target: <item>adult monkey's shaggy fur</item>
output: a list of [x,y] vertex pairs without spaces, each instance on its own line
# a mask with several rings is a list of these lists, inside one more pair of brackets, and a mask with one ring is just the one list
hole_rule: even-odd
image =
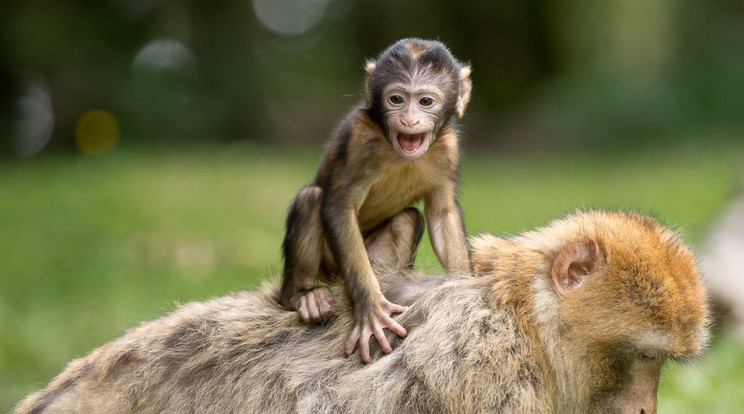
[[383,289],[394,300],[411,307],[397,318],[410,332],[404,340],[389,332],[395,350],[384,357],[379,347],[373,349],[373,362],[365,366],[358,355],[346,359],[342,345],[353,324],[351,306],[339,294],[334,317],[326,324],[308,326],[277,303],[277,283],[268,283],[256,292],[241,292],[207,302],[187,304],[166,317],[145,323],[72,363],[46,387],[18,404],[15,413],[329,413],[407,412],[422,413],[607,413],[620,412],[652,414],[656,409],[656,390],[661,366],[666,358],[689,358],[698,354],[706,341],[708,318],[706,295],[691,253],[675,234],[651,219],[633,214],[579,211],[545,227],[510,239],[484,235],[474,240],[473,263],[477,277],[427,278],[379,271]]

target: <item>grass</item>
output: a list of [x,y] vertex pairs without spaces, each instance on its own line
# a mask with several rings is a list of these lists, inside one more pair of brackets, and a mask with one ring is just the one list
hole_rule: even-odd
[[[101,159],[72,154],[51,154],[34,159],[0,162],[0,403],[0,412],[6,412],[24,395],[43,386],[71,360],[122,334],[128,328],[171,311],[177,302],[205,299],[235,290],[250,289],[280,268],[280,247],[285,211],[296,190],[311,178],[321,150],[293,151],[242,144],[229,146],[170,148],[120,148]],[[461,202],[469,232],[515,233],[534,228],[577,207],[633,208],[654,214],[663,221],[679,228],[688,242],[701,243],[706,230],[735,191],[744,145],[724,144],[713,147],[695,145],[630,153],[516,157],[468,152],[463,162]],[[660,391],[660,412],[687,413],[732,413],[744,404],[744,348],[728,335],[716,340],[700,362],[687,366],[669,365],[665,370]],[[441,271],[427,242],[423,244],[418,267],[435,274]]]

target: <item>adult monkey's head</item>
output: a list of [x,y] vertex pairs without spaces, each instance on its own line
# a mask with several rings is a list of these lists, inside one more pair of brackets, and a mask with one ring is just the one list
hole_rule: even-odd
[[368,61],[366,65],[367,74],[365,95],[366,107],[371,119],[383,126],[388,140],[400,156],[407,159],[416,159],[425,153],[430,145],[436,138],[440,130],[454,115],[461,118],[469,101],[472,85],[469,77],[471,68],[455,59],[446,46],[437,41],[409,38],[398,41],[387,49],[374,61]]

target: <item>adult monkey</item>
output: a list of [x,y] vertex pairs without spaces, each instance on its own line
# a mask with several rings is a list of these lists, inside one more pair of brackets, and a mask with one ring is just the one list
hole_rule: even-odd
[[650,218],[634,214],[590,211],[572,214],[541,229],[510,238],[482,235],[473,241],[474,277],[420,278],[401,272],[378,271],[383,292],[393,300],[410,306],[410,310],[396,317],[410,332],[405,341],[387,332],[396,349],[386,357],[373,342],[375,362],[365,365],[357,358],[344,358],[340,349],[352,320],[352,310],[342,292],[338,293],[337,315],[324,325],[306,325],[276,302],[277,287],[273,280],[256,292],[239,292],[206,302],[189,303],[160,319],[147,322],[70,364],[46,388],[26,398],[16,408],[14,414],[115,413],[157,414],[162,413],[389,413],[618,414],[655,414],[660,370],[666,359],[687,359],[699,354],[708,336],[708,311],[706,293],[692,253],[676,234]]
[[419,211],[409,206],[422,199],[433,249],[447,274],[470,272],[469,255],[461,212],[457,199],[459,153],[457,133],[452,124],[453,116],[462,117],[471,94],[470,67],[458,62],[441,42],[410,38],[398,41],[382,53],[377,60],[367,62],[364,101],[349,113],[330,142],[312,182],[299,191],[289,210],[283,247],[284,261],[283,281],[279,300],[287,309],[298,310],[304,322],[318,322],[327,318],[332,308],[333,297],[328,287],[316,284],[316,279],[330,284],[340,274],[354,306],[355,325],[345,347],[347,355],[352,354],[358,342],[363,361],[369,361],[369,337],[374,334],[385,353],[392,350],[382,330],[386,327],[401,337],[406,335],[405,328],[389,316],[393,313],[403,313],[407,308],[390,302],[382,294],[370,262],[369,249],[391,250],[382,244],[393,243],[395,251],[411,253],[404,260],[411,267],[424,227],[424,220]]

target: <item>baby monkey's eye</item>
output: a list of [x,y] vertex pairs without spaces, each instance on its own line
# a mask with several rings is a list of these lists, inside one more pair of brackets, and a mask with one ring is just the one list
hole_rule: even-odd
[[419,102],[422,106],[427,107],[431,106],[434,102],[433,98],[429,97],[422,97],[419,101]]
[[396,94],[389,96],[389,100],[392,104],[397,105],[399,105],[403,103],[404,101],[403,97],[400,95]]

